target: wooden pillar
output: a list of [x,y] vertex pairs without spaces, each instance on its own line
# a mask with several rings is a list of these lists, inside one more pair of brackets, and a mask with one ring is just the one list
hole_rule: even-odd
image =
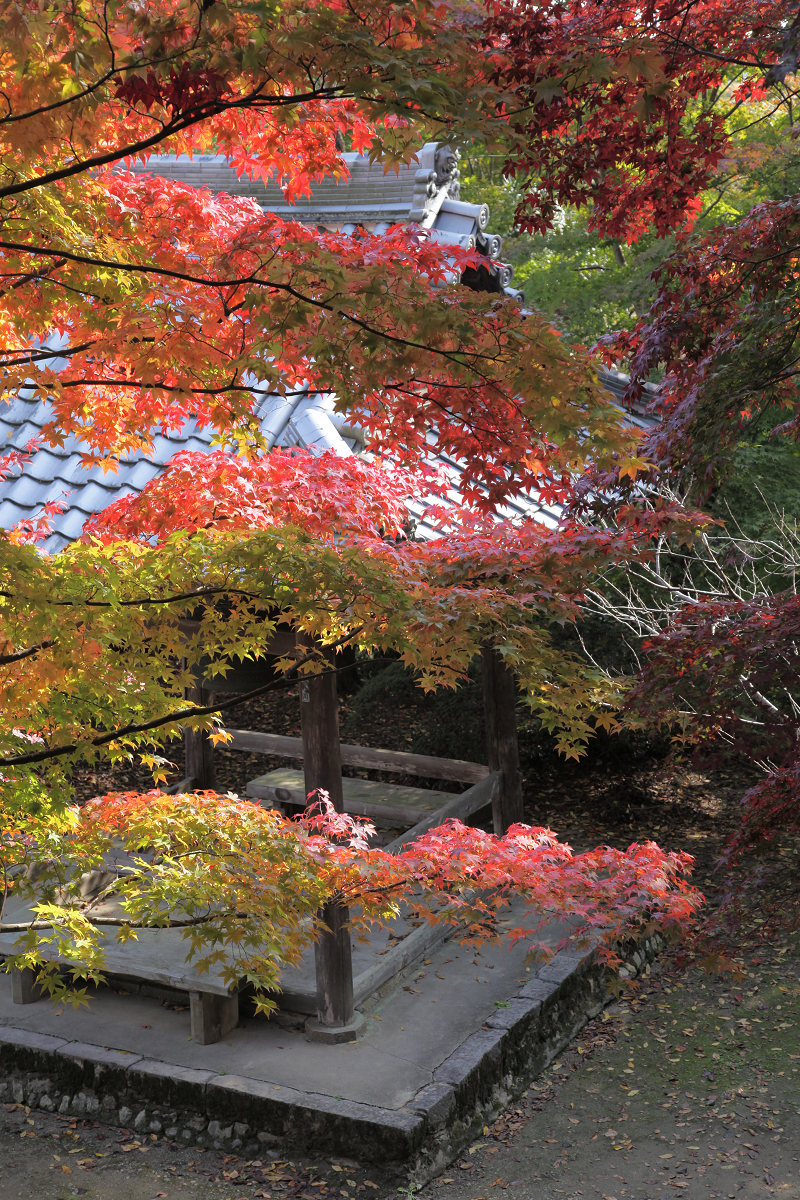
[[[304,763],[304,782],[306,794],[324,788],[337,812],[344,812],[338,726],[338,710],[335,673],[304,676],[300,682],[300,700]],[[349,925],[349,909],[333,896],[318,913],[319,917],[326,927],[315,944],[317,1020],[313,1035],[319,1036],[326,1028],[352,1027],[355,1018],[352,971],[352,952]]]
[[482,674],[487,749],[489,770],[502,772],[502,784],[492,806],[494,833],[501,836],[512,824],[524,821],[524,814],[516,722],[516,706],[517,690],[514,676],[495,647],[488,643],[482,649]]
[[303,676],[299,684],[305,789],[306,795],[320,788],[326,790],[334,807],[338,812],[344,812],[338,724],[338,705],[335,673]]
[[19,1005],[34,1003],[41,999],[44,994],[38,986],[36,969],[29,967],[12,969],[11,973],[12,989],[12,1002]]
[[[193,779],[192,788],[215,790],[214,757],[214,745],[206,733],[185,728],[184,733],[185,767],[185,777]],[[186,689],[186,698],[192,706],[205,707],[213,702],[213,696],[211,692],[201,687]]]

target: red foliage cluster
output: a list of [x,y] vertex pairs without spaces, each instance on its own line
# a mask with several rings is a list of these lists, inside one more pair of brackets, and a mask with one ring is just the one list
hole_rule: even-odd
[[[654,843],[634,844],[622,851],[603,846],[576,854],[549,829],[514,824],[502,838],[451,819],[393,854],[368,847],[373,828],[368,822],[335,812],[324,792],[298,821],[290,821],[249,802],[205,792],[176,797],[155,793],[111,794],[84,807],[64,839],[66,860],[82,863],[97,856],[110,841],[133,854],[148,845],[148,871],[135,879],[136,889],[158,888],[162,862],[168,878],[173,854],[179,851],[183,866],[171,886],[185,889],[175,895],[185,905],[188,882],[196,876],[202,889],[212,875],[216,908],[207,923],[270,917],[276,884],[281,905],[304,911],[319,902],[319,890],[350,905],[355,928],[394,917],[396,897],[429,922],[455,924],[466,942],[499,936],[498,917],[516,900],[535,918],[502,935],[537,945],[536,932],[554,918],[569,913],[571,928],[562,941],[596,944],[605,960],[617,963],[619,943],[645,930],[681,931],[704,900],[688,880],[694,860],[686,853],[665,853]],[[312,897],[296,887],[291,873],[305,880]],[[228,852],[232,843],[240,847],[235,856]],[[163,922],[163,912],[153,916],[156,923]],[[537,947],[548,956],[553,948]]]
[[645,452],[657,463],[705,477],[702,485],[707,490],[719,476],[742,432],[758,420],[763,431],[796,437],[800,427],[798,373],[794,343],[800,304],[797,269],[800,262],[800,213],[795,199],[759,204],[744,219],[681,245],[655,274],[660,288],[651,309],[630,334],[618,334],[605,339],[604,352],[609,362],[625,358],[632,365],[628,399],[639,400],[644,382],[655,372],[664,373],[656,401],[661,425],[649,436]]
[[383,468],[354,457],[342,457],[331,451],[318,454],[295,448],[248,460],[220,451],[179,453],[141,493],[120,498],[84,524],[84,540],[96,538],[104,542],[127,539],[156,544],[177,531],[188,534],[210,527],[226,530],[255,530],[277,525],[298,525],[315,537],[328,541],[361,533],[401,535],[408,520],[407,499],[421,488],[432,487],[436,478]]
[[798,664],[796,640],[800,613],[800,596],[790,592],[750,600],[711,601],[684,607],[675,615],[664,632],[644,643],[647,660],[646,674],[633,691],[629,703],[636,711],[654,717],[681,708],[689,715],[688,737],[700,740],[720,734],[743,750],[754,751],[777,762],[794,757],[800,726],[800,713],[777,705],[770,697],[790,694],[796,683]]
[[743,83],[738,95],[750,95],[759,89],[758,77],[778,59],[797,6],[789,0],[747,0],[732,7],[723,0],[650,0],[642,4],[631,0],[549,0],[533,5],[493,0],[488,29],[497,79],[513,89],[514,107],[506,114],[516,137],[505,171],[518,178],[525,193],[517,218],[524,229],[541,230],[550,225],[558,204],[593,205],[592,225],[604,235],[632,242],[652,226],[662,233],[679,226],[690,227],[701,207],[698,197],[723,154],[728,135],[723,118],[707,99],[720,82],[727,64],[750,68],[750,80]]

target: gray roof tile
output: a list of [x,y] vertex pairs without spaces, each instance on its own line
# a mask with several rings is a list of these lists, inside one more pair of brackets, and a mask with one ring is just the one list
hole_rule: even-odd
[[[263,207],[284,217],[350,233],[358,226],[383,234],[392,223],[415,221],[430,229],[432,237],[446,244],[467,245],[480,238],[479,246],[494,259],[499,252],[500,239],[485,233],[489,222],[488,207],[459,200],[457,172],[451,155],[439,155],[433,143],[420,150],[417,163],[401,168],[398,175],[384,175],[381,167],[356,154],[344,155],[351,173],[348,181],[324,180],[314,185],[312,197],[289,206],[276,186],[239,179],[218,155],[196,155],[194,159],[154,156],[136,170],[166,175],[199,186],[253,196]],[[34,517],[44,503],[67,496],[68,510],[54,519],[54,533],[44,545],[52,553],[79,536],[85,519],[119,496],[140,491],[179,450],[208,450],[213,433],[188,422],[181,431],[156,435],[150,455],[134,454],[113,474],[83,464],[77,439],[69,438],[63,447],[42,446],[20,476],[0,482],[0,528],[9,528],[20,520]],[[347,416],[336,411],[332,397],[300,388],[289,396],[255,392],[255,407],[268,447],[298,445],[349,453],[363,450],[363,434],[349,425]],[[11,445],[21,449],[37,435],[50,416],[49,406],[25,388],[11,404],[0,404],[0,450]],[[531,515],[551,526],[558,521],[558,511],[531,498],[510,501],[503,513],[513,519]],[[451,502],[460,505],[459,463],[443,455],[439,460],[452,479]],[[419,534],[433,536],[432,524],[421,519],[425,500],[414,501],[410,509],[419,519]],[[627,377],[608,372],[607,384],[617,398],[622,396]],[[57,356],[60,342],[56,335],[48,340],[55,354],[48,364],[56,370],[67,361]],[[511,268],[496,268],[487,261],[487,269],[507,285]],[[652,423],[638,412],[629,418],[640,424]]]

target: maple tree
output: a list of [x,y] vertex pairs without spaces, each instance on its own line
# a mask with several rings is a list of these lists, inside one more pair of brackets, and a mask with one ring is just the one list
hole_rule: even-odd
[[[503,498],[534,488],[549,502],[566,500],[589,462],[607,470],[614,487],[646,466],[629,429],[600,387],[589,355],[563,345],[546,320],[502,296],[465,292],[456,281],[477,259],[408,229],[355,237],[314,231],[261,212],[255,204],[126,170],[153,150],[220,153],[249,177],[277,178],[289,198],[305,195],[316,178],[343,175],[340,139],[392,167],[425,138],[473,140],[501,153],[522,181],[524,222],[547,222],[557,201],[592,199],[597,227],[630,239],[652,221],[659,230],[690,223],[699,191],[726,144],[724,121],[701,101],[717,79],[719,58],[744,64],[743,97],[756,95],[793,47],[785,3],[750,5],[732,21],[716,2],[588,5],[558,0],[534,6],[410,0],[379,11],[347,4],[196,3],[162,0],[156,5],[44,3],[6,6],[0,19],[2,296],[0,346],[6,395],[22,390],[51,406],[44,439],[81,438],[86,462],[107,465],[190,419],[216,427],[221,444],[242,455],[178,460],[147,493],[100,518],[82,543],[48,559],[34,546],[48,519],[13,530],[0,544],[3,698],[0,768],[12,835],[23,812],[69,797],[69,764],[82,756],[140,754],[159,771],[159,747],[186,720],[212,729],[215,714],[181,702],[202,659],[223,677],[233,656],[257,655],[278,618],[330,645],[390,646],[419,671],[423,684],[458,681],[483,641],[494,639],[565,750],[582,745],[596,720],[611,722],[618,681],[553,647],[547,624],[576,618],[587,581],[608,561],[642,556],[651,530],[690,519],[664,507],[653,517],[632,511],[613,533],[575,519],[555,530],[497,522]],[[377,460],[372,467],[260,453],[254,394],[290,392],[303,385],[325,392],[364,427]],[[440,451],[463,462],[461,511],[442,517],[445,536],[427,547],[383,536],[400,529],[404,494],[443,492],[425,462]],[[311,653],[280,664],[289,679],[320,666]],[[668,887],[657,873],[642,875],[647,906]],[[0,470],[25,470],[25,450],[5,455]],[[349,482],[363,491],[341,500]]]
[[[113,795],[88,803],[65,830],[51,825],[35,839],[21,830],[8,841],[17,866],[24,865],[31,842],[50,854],[33,887],[17,874],[17,893],[34,907],[33,919],[5,922],[5,929],[22,934],[17,964],[42,966],[43,989],[63,997],[66,987],[55,966],[59,957],[73,963],[74,982],[102,978],[104,933],[111,931],[122,944],[144,926],[171,926],[185,931],[188,957],[199,969],[215,968],[232,987],[244,979],[254,984],[257,1008],[272,1010],[282,967],[297,961],[316,935],[320,905],[333,893],[350,907],[355,934],[399,915],[401,897],[406,909],[431,922],[452,924],[463,941],[478,942],[497,934],[497,917],[522,898],[537,918],[506,931],[505,937],[535,941],[537,931],[568,908],[574,922],[573,939],[596,946],[608,964],[619,963],[618,943],[658,930],[669,932],[684,925],[703,900],[686,878],[693,859],[682,853],[665,854],[653,843],[632,846],[625,852],[605,847],[575,855],[547,829],[514,824],[501,839],[454,821],[426,833],[396,854],[369,847],[373,825],[336,812],[325,798],[296,822],[233,797],[204,792],[177,797],[154,792]],[[115,877],[86,904],[77,889],[77,876],[93,866]],[[85,998],[85,987],[77,986],[68,997],[77,1004]],[[113,895],[116,911],[110,914],[102,906]],[[42,963],[43,946],[53,957]]]
[[[4,386],[46,399],[52,414],[44,439],[79,434],[87,461],[112,467],[117,456],[147,446],[157,430],[173,431],[189,418],[216,425],[223,441],[253,454],[260,448],[253,394],[284,393],[301,384],[332,394],[366,428],[373,450],[422,471],[429,452],[443,450],[466,461],[461,484],[468,505],[492,509],[507,491],[537,485],[556,498],[588,455],[634,451],[631,437],[603,396],[586,361],[566,352],[546,322],[498,299],[455,291],[454,277],[470,257],[439,249],[414,231],[394,229],[383,237],[322,234],[262,212],[253,203],[125,172],[125,163],[152,150],[223,152],[240,171],[280,179],[289,196],[304,194],[313,178],[345,171],[335,134],[392,163],[429,131],[478,130],[485,102],[500,91],[487,77],[478,86],[468,58],[482,36],[465,5],[463,22],[437,4],[399,6],[380,23],[344,4],[270,11],[268,6],[165,4],[140,12],[137,6],[29,6],[6,13],[4,30],[5,162],[26,164],[22,175],[9,167],[0,189],[14,212],[4,225]],[[167,547],[153,560],[145,547],[76,551],[47,563],[22,548],[41,528],[14,530],[6,550],[8,712],[4,761],[20,769],[32,755],[24,741],[31,729],[48,741],[39,761],[95,742],[94,724],[116,724],[115,751],[133,748],[141,725],[163,720],[189,676],[168,665],[155,681],[153,664],[177,654],[179,609],[230,591],[230,566],[212,583],[211,557],[197,545],[196,564],[171,562]],[[220,658],[237,642],[246,654],[264,637],[263,608],[245,613],[222,620],[209,603],[196,642],[181,653],[188,672],[202,640]],[[96,558],[104,592],[79,605],[82,583]],[[303,512],[332,510],[330,479],[324,508],[311,484]],[[98,677],[120,680],[110,703],[100,695]],[[57,360],[41,341],[43,330],[60,334]],[[236,472],[241,500],[247,467],[231,465],[214,481]],[[206,585],[196,584],[201,557]],[[273,580],[262,599],[274,603]]]
[[[698,503],[710,500],[729,475],[741,440],[797,439],[797,194],[793,170],[800,16],[792,3],[739,4],[734,11],[715,3],[559,4],[538,5],[535,19],[509,5],[515,69],[533,103],[520,122],[537,122],[545,136],[520,142],[518,156],[507,164],[521,197],[516,219],[532,230],[551,227],[558,203],[588,205],[589,224],[600,236],[632,243],[645,233],[676,231],[670,252],[654,274],[654,300],[630,330],[600,339],[606,362],[631,369],[626,401],[641,404],[645,382],[659,381],[652,408],[660,422],[644,439],[640,453],[654,465],[649,480],[662,492],[664,476]],[[663,544],[652,567],[635,568],[644,584],[632,599],[625,576],[612,572],[599,607],[646,635],[640,676],[626,709],[653,723],[678,720],[682,738],[709,753],[711,741],[759,761],[767,775],[745,798],[741,826],[728,851],[735,858],[757,843],[797,830],[798,812],[796,737],[796,614],[791,523],[777,515],[768,534],[750,542],[740,534],[703,536],[694,556]],[[735,173],[748,172],[762,181],[748,208],[745,186],[726,222],[713,225],[709,214],[693,234],[706,188]],[[578,511],[610,515],[600,490],[583,486]],[[777,111],[786,115],[779,128],[771,119]]]

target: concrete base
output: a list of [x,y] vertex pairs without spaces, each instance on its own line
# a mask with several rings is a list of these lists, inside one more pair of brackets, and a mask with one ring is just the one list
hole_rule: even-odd
[[366,1031],[367,1021],[363,1014],[356,1012],[352,1021],[346,1025],[338,1026],[327,1026],[315,1018],[309,1018],[305,1023],[304,1027],[306,1036],[310,1041],[332,1045],[355,1041]]
[[[526,965],[526,947],[499,941],[474,949],[451,942],[430,951],[423,962],[405,971],[365,1006],[366,1024],[355,1042],[310,1041],[299,1021],[295,1027],[247,1015],[212,1045],[189,1039],[185,1009],[164,1007],[145,995],[98,988],[87,1009],[41,1003],[22,1006],[13,1003],[10,977],[0,971],[0,1103],[19,1103],[111,1125],[158,1131],[177,1141],[259,1158],[266,1145],[289,1155],[340,1155],[370,1163],[385,1175],[411,1172],[419,1181],[438,1172],[517,1091],[522,1091],[608,998],[608,976],[590,951],[560,951],[539,969]],[[653,944],[626,952],[633,975],[653,950]],[[545,932],[551,947],[561,942],[567,927],[554,925]],[[520,912],[501,917],[500,928],[524,923]]]

